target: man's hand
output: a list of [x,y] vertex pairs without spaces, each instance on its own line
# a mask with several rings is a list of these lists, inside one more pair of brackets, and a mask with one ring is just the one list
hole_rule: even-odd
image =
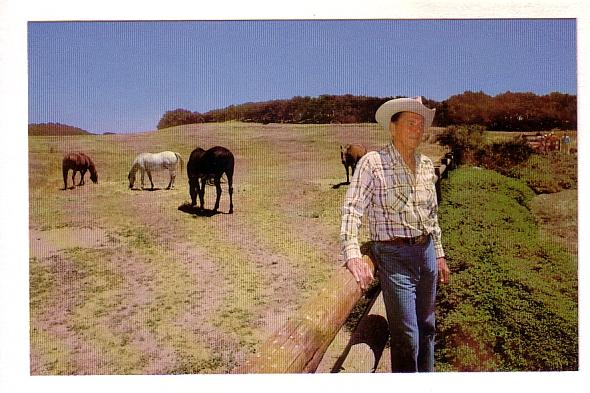
[[347,261],[346,266],[352,274],[356,281],[359,285],[362,291],[365,291],[374,279],[373,274],[368,264],[363,261],[362,258],[352,258]]
[[439,281],[444,284],[448,283],[449,281],[450,275],[450,271],[446,263],[446,259],[443,257],[437,259],[438,273]]

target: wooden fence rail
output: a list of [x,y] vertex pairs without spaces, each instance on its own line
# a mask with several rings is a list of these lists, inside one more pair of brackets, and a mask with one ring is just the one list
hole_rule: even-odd
[[[263,343],[257,352],[231,372],[235,374],[256,373],[266,374],[275,373],[312,373],[316,370],[326,351],[336,335],[348,318],[351,312],[363,295],[353,276],[345,266],[338,268],[335,274],[320,289],[317,293],[282,326]],[[452,154],[447,154],[441,161],[441,165],[435,168],[437,179],[436,185],[437,195],[440,201],[440,182],[454,165]],[[374,274],[376,266],[369,256],[364,255],[362,260]]]
[[[257,352],[242,365],[234,370],[233,373],[311,373],[315,371],[328,347],[356,304],[360,300],[362,293],[352,274],[344,266],[339,268],[334,276],[324,284],[317,294],[268,339]],[[368,256],[364,256],[363,261],[374,272],[376,267]]]

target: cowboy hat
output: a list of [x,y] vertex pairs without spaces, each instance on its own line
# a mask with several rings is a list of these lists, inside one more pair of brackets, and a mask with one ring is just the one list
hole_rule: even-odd
[[387,101],[378,108],[375,114],[375,119],[384,129],[388,131],[391,118],[395,113],[402,112],[412,112],[424,116],[424,129],[427,130],[431,126],[435,113],[435,109],[430,109],[423,105],[421,97],[414,97],[412,98],[398,98]]

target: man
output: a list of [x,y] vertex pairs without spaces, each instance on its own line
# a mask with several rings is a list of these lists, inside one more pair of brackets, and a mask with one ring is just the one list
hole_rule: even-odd
[[358,239],[358,232],[363,215],[367,216],[371,241],[371,252],[378,266],[378,273],[385,303],[390,332],[392,372],[434,371],[435,304],[437,281],[448,283],[450,272],[447,266],[441,241],[441,232],[438,222],[434,166],[430,159],[416,151],[424,132],[431,125],[435,110],[427,108],[418,97],[393,99],[384,103],[377,111],[375,116],[378,123],[391,134],[392,141],[378,152],[369,152],[359,162],[346,195],[342,210],[341,240],[346,265],[363,291],[374,280],[368,266],[362,262]]

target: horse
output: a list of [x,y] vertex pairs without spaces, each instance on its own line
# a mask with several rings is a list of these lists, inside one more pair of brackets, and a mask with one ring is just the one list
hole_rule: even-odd
[[75,179],[76,172],[81,172],[81,178],[78,186],[81,186],[85,184],[84,179],[85,173],[89,170],[91,182],[98,183],[98,174],[95,165],[89,156],[84,153],[78,152],[76,153],[69,153],[64,156],[62,162],[62,169],[64,185],[63,191],[67,189],[67,176],[70,169],[72,170],[72,181],[73,185],[72,188],[76,188]]
[[361,157],[365,155],[367,152],[366,148],[362,145],[358,144],[347,144],[343,146],[340,146],[341,154],[341,161],[345,168],[347,177],[346,184],[350,184],[349,173],[349,168],[351,168],[351,176],[353,175],[357,164]]
[[181,155],[178,152],[164,151],[159,153],[140,153],[133,161],[131,169],[128,175],[129,184],[129,188],[132,189],[135,182],[135,175],[138,170],[140,170],[141,176],[141,188],[144,189],[144,173],[147,173],[149,179],[151,184],[151,188],[153,191],[154,187],[151,175],[152,171],[167,170],[169,171],[170,180],[166,190],[173,188],[176,175],[176,170],[179,163],[183,167],[183,160]]
[[191,198],[191,206],[195,206],[197,194],[199,196],[200,206],[202,210],[204,206],[204,202],[205,184],[213,182],[216,188],[216,199],[214,211],[218,211],[222,189],[221,188],[221,179],[224,173],[227,178],[230,203],[229,214],[233,214],[233,189],[234,157],[230,150],[220,146],[215,146],[206,151],[199,147],[195,148],[191,153],[187,166],[187,174],[189,181],[189,190]]

